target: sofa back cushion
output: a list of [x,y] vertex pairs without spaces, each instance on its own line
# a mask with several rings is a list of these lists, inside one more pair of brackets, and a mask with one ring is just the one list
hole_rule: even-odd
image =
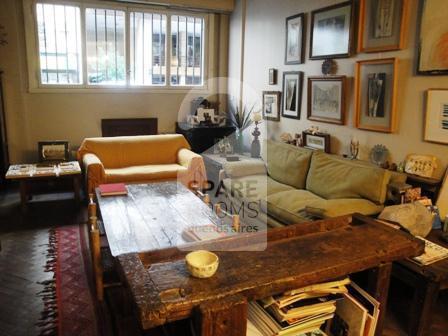
[[356,161],[352,161],[320,152],[315,152],[311,160],[311,163],[306,183],[306,189],[326,199],[351,198],[365,198],[377,204],[384,204],[388,185],[390,178],[390,172],[384,169],[372,166],[368,166],[356,163]]
[[78,158],[82,158],[85,153],[93,153],[100,159],[105,168],[119,168],[142,165],[159,164],[172,164],[177,162],[177,154],[180,149],[184,148],[191,149],[185,138],[179,134],[168,134],[166,135],[134,136],[115,137],[89,138],[84,140],[78,152]]
[[304,189],[306,184],[306,179],[310,164],[312,154],[312,150],[296,147],[288,144],[267,140],[264,145],[263,158],[267,165],[267,170],[270,177],[278,182],[292,186],[299,189]]

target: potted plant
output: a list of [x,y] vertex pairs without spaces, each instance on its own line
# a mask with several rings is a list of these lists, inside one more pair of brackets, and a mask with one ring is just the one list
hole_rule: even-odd
[[248,128],[252,123],[250,116],[255,106],[254,104],[250,110],[246,110],[246,106],[243,106],[241,110],[238,106],[230,106],[229,116],[230,124],[235,127],[237,131],[236,134],[236,141],[234,146],[237,153],[243,153],[244,149],[244,141],[243,134],[244,130]]

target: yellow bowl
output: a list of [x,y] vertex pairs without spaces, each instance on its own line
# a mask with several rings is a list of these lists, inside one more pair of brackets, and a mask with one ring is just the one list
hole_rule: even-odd
[[219,264],[219,259],[217,255],[211,252],[203,250],[200,250],[188,253],[185,258],[188,271],[193,276],[199,278],[208,278],[214,275],[218,268]]

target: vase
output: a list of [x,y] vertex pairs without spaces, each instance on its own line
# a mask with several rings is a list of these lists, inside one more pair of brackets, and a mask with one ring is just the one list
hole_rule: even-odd
[[236,136],[236,151],[237,153],[242,154],[244,151],[244,141],[243,132],[242,130],[238,130]]

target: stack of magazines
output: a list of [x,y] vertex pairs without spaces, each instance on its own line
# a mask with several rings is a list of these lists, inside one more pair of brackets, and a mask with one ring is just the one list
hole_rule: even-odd
[[347,286],[351,281],[347,278],[341,280],[309,286],[286,292],[281,295],[270,297],[260,301],[254,301],[249,304],[248,317],[251,328],[258,330],[259,334],[264,336],[285,335],[283,336],[314,335],[326,335],[320,329],[327,321],[332,319],[336,311],[337,301],[342,300],[348,291]]

